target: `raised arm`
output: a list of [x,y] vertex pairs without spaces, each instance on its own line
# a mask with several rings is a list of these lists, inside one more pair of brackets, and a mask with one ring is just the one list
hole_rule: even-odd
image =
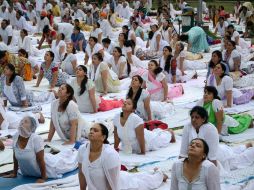
[[137,127],[135,129],[136,136],[139,143],[140,148],[141,152],[141,154],[145,154],[145,145],[144,130],[144,125],[142,124]]
[[47,178],[46,171],[46,167],[44,157],[44,150],[42,150],[37,153],[36,154],[36,159],[40,169],[41,173],[41,179],[39,179],[35,182],[40,183],[46,182],[45,181]]

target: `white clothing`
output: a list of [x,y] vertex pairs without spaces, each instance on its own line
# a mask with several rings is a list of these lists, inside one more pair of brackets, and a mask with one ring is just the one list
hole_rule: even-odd
[[105,48],[104,46],[104,51],[109,52],[107,53],[111,54],[113,53],[113,49],[117,46],[116,45],[112,40],[111,43],[110,43],[108,48]]
[[103,20],[99,21],[101,20],[97,21],[100,23],[100,27],[103,33],[104,38],[105,37],[109,37],[112,36],[112,29],[110,24],[108,20],[104,19]]
[[36,13],[33,9],[31,12],[27,11],[27,16],[31,22],[35,22],[36,20]]
[[73,25],[69,23],[57,23],[58,27],[58,33],[63,33],[65,36],[65,40],[66,42],[70,42],[71,40],[71,36],[73,32]]
[[36,0],[35,3],[36,1],[36,5],[35,10],[39,12],[43,10],[43,8],[44,0]]
[[[95,86],[92,80],[88,79],[86,85],[86,90],[82,93],[84,94],[80,95],[80,91],[81,89],[77,82],[77,80],[76,78],[71,81],[71,86],[73,87],[74,91],[74,96],[77,102],[80,112],[85,113],[90,113],[94,112],[92,104],[90,98],[89,94],[89,90],[90,90],[96,87]],[[100,102],[101,102],[100,98],[96,93],[95,95],[96,106],[97,110],[99,107]]]
[[99,34],[103,33],[102,32],[102,29],[100,28],[96,28],[95,30],[91,31],[90,36],[92,37],[96,37],[98,39]]
[[21,37],[19,37],[18,42],[18,49],[22,49],[26,50],[29,54],[32,54],[32,47],[31,38],[29,36],[25,36],[23,40],[23,42]]
[[198,138],[204,139],[207,143],[209,148],[208,159],[211,160],[217,160],[217,153],[219,146],[219,137],[218,132],[216,128],[213,124],[209,123],[205,123],[207,124],[203,124],[199,129],[199,130],[198,134],[196,130],[191,124],[184,126],[182,138],[180,153],[180,156],[183,157],[187,158],[188,148],[189,144],[193,139]]
[[78,163],[82,164],[82,172],[84,175],[86,180],[87,186],[89,190],[118,190],[120,189],[119,185],[120,165],[120,160],[119,155],[111,146],[107,144],[103,144],[103,145],[100,157],[96,160],[92,162],[91,163],[89,159],[90,151],[90,143],[88,143],[83,145],[79,148],[78,159]]
[[[22,175],[27,176],[41,177],[41,172],[38,164],[36,158],[36,154],[41,151],[44,150],[44,143],[42,138],[38,135],[34,133],[30,136],[26,146],[23,150],[18,145],[17,143],[19,135],[18,132],[13,138],[13,147],[15,154],[16,159],[18,160],[19,168]],[[77,161],[76,159],[77,155],[77,151],[69,150],[64,150],[64,151],[57,154],[58,155],[53,155],[49,153],[44,154],[44,158],[46,166],[46,171],[47,177],[52,178],[61,178],[63,174],[71,171],[77,168]]]
[[85,50],[85,51],[89,57],[90,58],[92,58],[92,55],[99,52],[101,50],[103,50],[103,46],[101,44],[97,43],[96,43],[93,48],[92,50],[89,43],[88,45],[87,43],[87,46]]
[[17,18],[16,20],[16,24],[15,25],[17,30],[19,30],[26,29],[29,33],[30,30],[27,23],[26,19],[22,16],[21,16],[19,20]]
[[172,27],[171,29],[170,27],[166,30],[163,29],[161,30],[162,38],[170,44],[171,40],[171,36],[169,36],[169,31],[173,32],[172,31]]
[[[117,113],[114,118],[113,123],[117,130],[117,134],[120,139],[121,139],[123,151],[127,153],[140,153],[140,146],[138,141],[136,135],[135,129],[144,123],[144,122],[139,116],[134,113],[130,114],[123,127],[120,121],[120,113]],[[170,144],[171,138],[171,133],[165,130],[159,129],[155,129],[152,131],[145,129],[144,130],[145,146],[145,150],[148,151],[152,151],[157,150],[161,148],[166,147]]]
[[8,47],[4,42],[0,42],[0,51],[8,51]]
[[[186,53],[184,50],[182,50],[176,59],[177,64],[177,68],[180,69],[180,59],[183,58],[184,58],[185,61]],[[183,65],[184,67],[184,63],[183,61]]]
[[[61,62],[64,57],[66,50],[66,43],[62,40],[59,41],[57,45],[56,42],[56,40],[53,40],[52,43],[51,47],[51,51],[53,52],[55,56],[54,58],[54,62],[59,63]],[[59,53],[60,49],[61,48],[64,47],[64,51],[61,55],[60,52]]]
[[221,189],[220,184],[220,178],[219,171],[215,165],[211,162],[205,159],[202,163],[198,177],[191,182],[189,182],[186,178],[183,173],[183,170],[184,160],[182,159],[174,163],[173,168],[172,166],[171,183],[171,188],[169,189],[176,190],[185,190],[189,189],[196,190],[219,190]]
[[118,12],[120,18],[121,17],[125,19],[129,19],[131,15],[130,9],[127,5],[125,8],[123,6],[119,11],[121,12]]
[[10,25],[13,26],[15,26],[16,20],[16,11],[14,10],[10,13],[9,11],[8,14],[8,20],[10,21]]
[[89,123],[88,123],[84,120],[83,119],[78,109],[78,108],[77,104],[73,101],[71,100],[68,105],[65,111],[63,112],[58,112],[59,103],[59,99],[56,100],[51,103],[51,119],[54,125],[55,129],[58,134],[60,138],[67,141],[70,137],[70,127],[71,129],[70,121],[75,120],[77,119],[78,121],[76,140],[80,140],[83,136],[83,138],[87,136],[89,132],[90,128]]
[[37,32],[39,32],[39,33],[43,31],[43,29],[46,25],[50,26],[50,23],[48,18],[46,17],[45,16],[43,20],[39,19],[37,25]]
[[[128,75],[127,66],[128,68],[127,64],[127,61],[125,57],[126,56],[120,56],[120,57],[117,63],[115,61],[114,57],[112,56],[108,62],[108,63],[111,67],[113,71],[117,74],[119,78],[122,77],[127,77]],[[120,74],[120,68],[121,66],[119,65],[124,65],[124,67],[121,77]]]
[[45,8],[47,12],[48,11],[51,10],[53,7],[51,3],[47,3]]
[[241,60],[241,55],[235,48],[231,53],[229,57],[228,56],[227,60],[225,60],[226,58],[225,53],[226,55],[226,50],[223,50],[222,55],[222,56],[224,60],[227,64],[229,66],[229,70],[232,71],[236,70],[235,69],[234,64],[234,59],[238,59]]
[[[236,41],[236,37],[240,37],[240,34],[236,31],[234,31],[232,35],[231,40],[235,42]],[[240,40],[240,39],[239,38],[239,40]]]
[[121,3],[118,3],[118,4],[115,9],[115,12],[118,13],[119,17],[120,15],[119,14],[121,11],[123,7]]
[[[146,86],[148,91],[154,90],[159,88],[159,87],[148,79],[148,72],[145,72],[142,76],[143,80],[146,82]],[[161,89],[156,91],[156,92],[153,93],[149,92],[151,96],[151,100],[156,101],[163,101],[164,99],[164,91],[162,87]],[[160,82],[165,79],[165,76],[162,72],[156,75],[156,79],[155,80],[159,82]]]
[[[157,44],[156,38],[159,34],[161,37],[161,33],[158,31],[156,31],[153,36],[151,40],[150,41],[150,50],[155,51],[157,51]],[[159,43],[160,45],[161,41],[161,39]],[[161,49],[158,50],[159,52],[160,50]]]
[[62,61],[61,65],[61,69],[65,72],[70,75],[75,75],[75,70],[73,68],[72,62],[76,60],[77,62],[77,59],[75,55],[76,54],[69,53],[71,54],[68,54],[66,58]]
[[3,42],[7,45],[8,41],[8,37],[12,37],[13,36],[13,32],[12,27],[13,26],[9,25],[4,29],[3,30],[1,26],[0,29],[0,35],[2,38]]
[[225,21],[224,20],[222,27],[219,22],[216,24],[216,29],[217,27],[218,32],[222,38],[225,34],[225,30],[227,29],[228,23]]
[[75,13],[74,11],[74,19],[79,19],[84,20],[84,19],[86,16],[84,12],[82,10],[78,9]]
[[6,8],[5,12],[2,12],[1,6],[0,8],[0,18],[4,19],[8,19],[8,12]]
[[[19,103],[18,102],[13,91],[13,86],[12,88],[13,84],[12,82],[10,86],[6,85],[6,80],[5,83],[4,88],[4,92],[6,96],[7,98],[8,96],[8,100],[15,103]],[[26,97],[22,97],[22,100],[26,100]]]
[[[213,80],[210,78],[215,76],[211,75],[210,75],[207,80],[209,85],[213,86],[217,89],[218,93],[218,97],[219,96],[225,105],[226,101],[226,91],[230,91],[231,90],[232,92],[233,88],[233,80],[232,78],[228,76],[224,76],[222,79],[221,83],[218,85],[217,86],[216,79]],[[232,105],[233,103],[233,97],[232,99]]]
[[8,129],[10,124],[9,125],[8,118],[8,117],[4,108],[0,103],[0,113],[3,119],[3,120],[0,126],[0,130],[7,130]]

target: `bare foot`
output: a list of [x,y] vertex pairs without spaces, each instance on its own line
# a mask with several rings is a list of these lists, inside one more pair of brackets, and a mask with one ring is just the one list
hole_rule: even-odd
[[171,129],[167,129],[171,134],[172,135],[170,143],[175,143],[176,141],[175,135],[173,130]]
[[253,145],[252,143],[248,143],[244,145],[247,147],[245,148],[249,148],[254,146]]
[[168,178],[169,177],[165,174],[163,174],[163,182],[166,182]]

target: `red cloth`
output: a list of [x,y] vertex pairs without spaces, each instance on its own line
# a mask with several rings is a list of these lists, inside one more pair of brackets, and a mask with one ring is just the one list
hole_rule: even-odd
[[145,122],[144,125],[145,128],[151,131],[157,128],[164,129],[162,130],[168,129],[168,125],[167,124],[162,122],[158,120],[150,120],[152,121]]
[[101,99],[101,104],[100,102],[98,111],[107,111],[111,110],[115,108],[118,108],[123,106],[123,100],[106,100],[102,98]]

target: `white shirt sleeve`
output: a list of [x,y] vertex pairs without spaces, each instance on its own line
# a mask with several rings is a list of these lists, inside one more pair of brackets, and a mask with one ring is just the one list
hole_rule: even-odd
[[12,36],[13,35],[13,31],[11,26],[7,26],[6,30],[8,34],[8,36]]
[[214,99],[212,103],[213,109],[215,112],[219,112],[217,111],[223,110],[223,104],[220,100],[216,99]]
[[232,59],[236,58],[240,58],[240,55],[237,50],[233,50],[231,53],[231,55]]
[[82,164],[84,158],[86,147],[87,149],[87,143],[82,145],[81,145],[78,151],[78,163]]
[[207,190],[221,190],[220,183],[220,178],[219,171],[217,167],[215,165],[211,164],[212,165],[208,168],[208,172],[206,176],[206,180]]
[[207,143],[209,147],[208,159],[211,160],[217,160],[217,153],[219,145],[219,135],[216,127],[209,123],[210,124],[205,124],[208,125],[203,127],[207,128],[204,130],[206,130],[205,139],[204,139]]
[[228,76],[224,76],[223,78],[224,82],[223,80],[224,83],[225,91],[228,91],[233,89],[233,79],[232,78]]
[[165,78],[165,76],[162,72],[160,73],[156,76],[156,80],[161,81]]
[[139,115],[133,114],[128,117],[132,116],[130,117],[132,118],[130,118],[132,122],[132,125],[134,129],[138,127],[140,127],[138,126],[144,124],[144,123],[143,119],[138,116]]
[[189,125],[184,126],[182,138],[180,152],[180,156],[183,157],[187,157],[188,153],[189,139],[189,128],[192,127],[190,123]]
[[39,151],[44,150],[44,142],[42,138],[38,135],[34,134],[33,139],[33,140],[34,149],[35,153],[41,152]]
[[179,190],[178,185],[177,175],[176,174],[177,162],[175,162],[172,167],[172,168],[171,172],[172,170],[171,177],[171,188],[169,189],[175,190]]

